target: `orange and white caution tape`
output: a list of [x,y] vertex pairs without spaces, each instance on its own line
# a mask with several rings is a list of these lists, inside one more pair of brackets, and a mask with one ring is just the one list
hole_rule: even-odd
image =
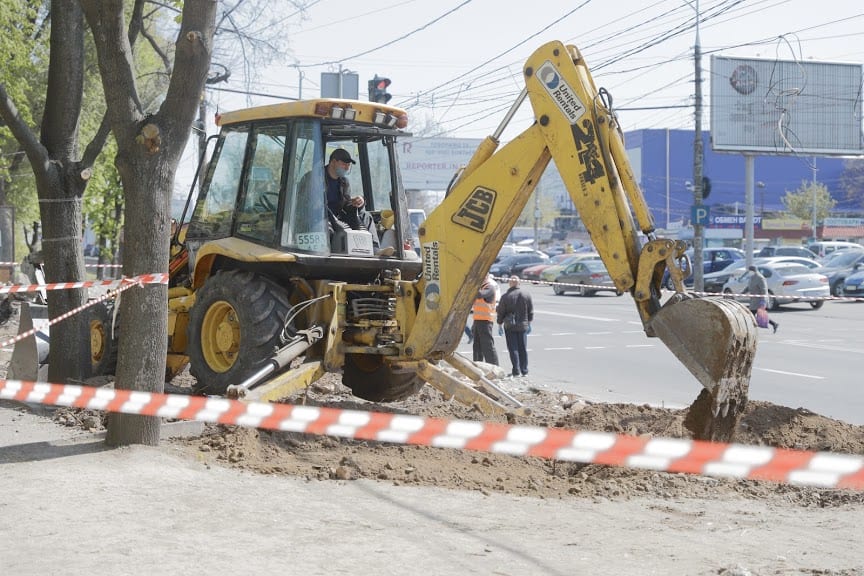
[[46,323],[42,322],[34,328],[19,334],[0,343],[0,349],[22,340],[64,320],[86,309],[106,300],[113,298],[122,292],[136,286],[140,286],[146,284],[168,284],[169,274],[159,273],[161,274],[148,274],[130,278],[124,278],[119,281],[119,287],[115,290],[110,291],[105,294],[86,303],[50,320]]
[[142,275],[131,278],[122,278],[118,280],[91,281],[71,282],[45,284],[17,285],[0,286],[0,294],[9,293],[20,293],[35,292],[41,290],[61,290],[91,287],[115,287],[130,284],[136,285],[143,284],[168,284],[168,274],[159,273]]
[[225,398],[213,398],[8,380],[0,382],[0,398],[27,402],[177,419],[394,443],[478,451],[517,456],[531,456],[558,460],[741,479],[764,480],[825,488],[864,489],[864,456],[821,452],[808,452],[753,446],[675,439],[637,437],[607,433],[436,418],[284,404],[252,402],[247,403]]
[[[123,264],[91,264],[85,263],[84,266],[86,268],[122,268]],[[19,266],[21,262],[0,262],[0,266]]]

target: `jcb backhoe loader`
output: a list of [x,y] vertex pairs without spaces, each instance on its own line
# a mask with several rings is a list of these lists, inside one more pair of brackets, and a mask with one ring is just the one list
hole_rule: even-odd
[[[598,90],[577,48],[553,41],[539,48],[524,65],[524,90],[493,136],[486,138],[441,202],[419,229],[419,246],[414,246],[397,158],[399,140],[408,117],[402,109],[371,102],[323,99],[272,105],[223,114],[218,120],[221,128],[191,220],[177,231],[169,297],[169,378],[189,363],[199,393],[278,399],[328,373],[342,371],[344,383],[359,397],[375,401],[395,401],[416,393],[425,381],[459,399],[492,412],[506,410],[509,397],[470,362],[455,353],[476,291],[548,164],[553,160],[618,290],[632,294],[647,336],[660,338],[705,387],[691,408],[687,423],[696,438],[729,440],[745,404],[756,343],[756,323],[747,308],[732,300],[692,297],[683,287],[685,243],[655,237],[653,219],[631,171],[619,127],[605,91]],[[356,162],[347,177],[353,194],[364,197],[365,208],[377,221],[382,246],[390,239],[392,250],[375,252],[370,232],[335,226],[325,204],[325,163],[336,148],[344,148]],[[534,123],[500,149],[498,139],[526,97],[534,110]],[[447,362],[475,382],[487,395],[451,376],[442,365]],[[668,268],[676,291],[662,303],[660,281]],[[640,245],[639,231],[649,239]]]

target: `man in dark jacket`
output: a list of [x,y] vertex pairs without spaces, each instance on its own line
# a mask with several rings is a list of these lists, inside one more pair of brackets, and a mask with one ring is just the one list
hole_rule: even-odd
[[519,277],[511,276],[508,281],[509,289],[502,297],[497,307],[497,323],[503,325],[508,350],[512,366],[512,376],[528,375],[527,338],[533,318],[533,302],[529,293],[522,291],[519,287]]
[[[352,166],[356,163],[347,150],[338,147],[331,154],[324,170],[325,195],[327,208],[327,216],[331,228],[336,229],[340,228],[369,231],[372,236],[374,250],[377,255],[390,256],[395,250],[391,247],[385,251],[379,250],[379,239],[373,218],[365,208],[365,201],[363,196],[352,196],[349,182],[347,178]],[[301,191],[311,189],[312,176],[311,172],[305,175],[301,181],[300,186]]]

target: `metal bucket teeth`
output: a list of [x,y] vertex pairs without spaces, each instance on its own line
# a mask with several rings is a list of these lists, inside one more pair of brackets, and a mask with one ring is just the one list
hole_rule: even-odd
[[746,406],[750,377],[757,344],[757,328],[753,315],[746,306],[734,300],[719,298],[688,298],[666,303],[651,320],[651,329],[699,381],[705,389],[692,406],[685,423],[697,439],[730,441],[739,418]]

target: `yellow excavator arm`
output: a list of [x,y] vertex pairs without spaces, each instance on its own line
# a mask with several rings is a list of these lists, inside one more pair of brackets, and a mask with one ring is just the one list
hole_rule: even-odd
[[[494,134],[485,139],[439,206],[427,218],[419,233],[424,267],[416,288],[418,309],[404,349],[409,358],[441,359],[451,354],[459,342],[476,291],[548,165],[553,160],[593,242],[617,288],[632,294],[647,335],[659,337],[705,387],[690,411],[687,424],[697,438],[730,439],[745,404],[756,343],[756,327],[751,313],[739,302],[708,298],[695,298],[683,289],[684,272],[678,263],[686,248],[684,242],[655,238],[653,219],[631,169],[620,130],[607,93],[597,89],[580,53],[574,47],[551,41],[534,52],[524,66],[525,89]],[[499,137],[527,96],[534,112],[534,123],[516,138],[499,148]],[[661,278],[668,268],[677,292],[661,304]],[[644,245],[640,242],[639,231],[648,239]]]

